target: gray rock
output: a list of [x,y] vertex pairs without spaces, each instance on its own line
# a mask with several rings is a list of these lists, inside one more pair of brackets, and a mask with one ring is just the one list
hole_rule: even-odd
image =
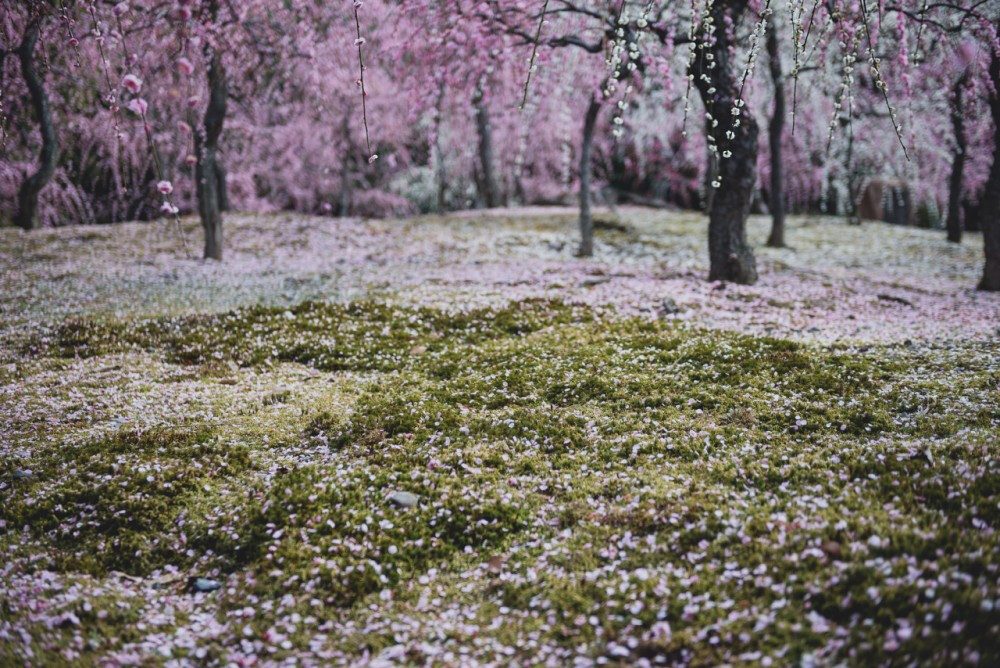
[[13,472],[13,478],[16,480],[23,480],[31,478],[33,476],[33,472],[31,470],[19,469],[15,469]]
[[671,298],[667,297],[662,300],[661,306],[661,310],[664,315],[673,315],[681,312],[680,306]]
[[197,592],[212,592],[221,588],[222,584],[218,581],[206,578],[199,578],[201,577],[192,579],[191,584],[192,588]]
[[398,491],[389,496],[388,501],[399,508],[409,508],[417,505],[419,500],[417,496],[411,493],[403,491]]
[[594,276],[583,280],[580,284],[581,287],[592,287],[606,283],[611,282],[611,277],[605,276]]

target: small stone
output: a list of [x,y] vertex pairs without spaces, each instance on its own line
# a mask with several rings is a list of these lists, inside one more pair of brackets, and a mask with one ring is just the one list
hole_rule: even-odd
[[667,297],[662,300],[661,306],[661,310],[664,315],[673,315],[681,312],[681,309],[675,301],[671,298]]
[[191,585],[195,591],[204,593],[216,591],[221,588],[222,584],[218,581],[206,578],[197,578],[192,578]]
[[389,496],[388,501],[399,508],[409,508],[417,505],[418,501],[418,497],[411,493],[403,491],[397,491]]
[[494,555],[488,560],[487,565],[487,569],[490,573],[497,574],[501,573],[503,569],[504,563],[504,559],[498,555]]
[[15,469],[13,473],[13,478],[16,480],[23,480],[31,478],[33,476],[33,472],[31,470],[21,469]]
[[416,345],[411,350],[411,355],[421,355],[427,352],[427,347],[423,345]]
[[913,303],[908,300],[904,298],[889,294],[878,294],[877,297],[878,300],[892,303],[895,303],[910,307],[913,307]]
[[821,550],[831,559],[836,560],[840,560],[844,554],[839,543],[829,540],[822,543]]
[[593,287],[605,283],[610,282],[611,278],[607,276],[594,276],[583,280],[580,284],[581,287]]

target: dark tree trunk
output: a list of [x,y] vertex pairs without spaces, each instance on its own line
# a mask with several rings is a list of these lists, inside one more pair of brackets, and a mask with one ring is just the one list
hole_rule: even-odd
[[442,124],[443,106],[445,91],[443,82],[439,88],[435,109],[436,109],[434,145],[435,167],[435,174],[437,190],[437,213],[443,213],[446,207],[447,181],[447,176],[440,136]]
[[580,164],[580,188],[579,192],[580,212],[579,223],[581,235],[581,240],[577,255],[581,257],[589,257],[593,255],[593,235],[594,229],[591,211],[591,163],[594,133],[601,103],[592,95],[585,115],[581,147]]
[[38,198],[41,191],[54,175],[58,158],[59,146],[47,97],[41,80],[34,66],[34,52],[38,39],[40,26],[35,20],[27,27],[22,41],[17,50],[23,77],[27,86],[31,102],[39,123],[42,140],[38,169],[23,181],[18,191],[17,210],[14,219],[15,224],[26,230],[35,229],[38,224],[37,216]]
[[437,212],[440,213],[444,212],[446,208],[447,192],[447,175],[444,160],[443,152],[440,139],[440,133],[435,133],[435,170],[437,189]]
[[349,216],[351,195],[351,185],[349,164],[346,155],[342,161],[341,172],[341,184],[339,210],[338,212],[340,217],[344,217]]
[[[730,19],[735,24],[746,9],[748,0],[717,0],[711,9],[714,25],[720,27],[713,35],[714,41],[695,59],[691,72],[705,107],[718,122],[718,126],[708,128],[722,156],[719,162],[720,187],[716,188],[709,216],[709,247],[710,265],[709,280],[722,280],[751,285],[758,279],[754,255],[746,240],[745,227],[757,179],[756,165],[758,146],[758,126],[746,107],[741,108],[739,116],[733,116],[731,111],[739,94],[739,82],[733,78],[730,62],[732,43],[724,27]],[[715,67],[708,66],[712,61],[704,56],[712,53]],[[733,125],[738,118],[739,126]]]
[[228,191],[227,182],[227,171],[216,155],[216,165],[215,169],[217,182],[219,209],[223,212],[228,212],[231,208]]
[[344,145],[343,157],[342,157],[340,178],[341,182],[340,187],[340,199],[338,207],[338,215],[341,217],[346,217],[350,214],[352,185],[351,174],[351,156],[353,152],[350,133],[349,115],[345,114],[342,121],[342,134]]
[[487,208],[493,208],[501,205],[494,167],[492,136],[492,129],[488,111],[483,100],[483,93],[482,89],[477,89],[474,96],[473,103],[475,112],[478,140],[480,179],[479,178],[480,196]]
[[217,154],[218,141],[222,131],[226,114],[228,95],[228,84],[226,72],[221,61],[221,54],[215,53],[211,59],[208,74],[208,81],[210,96],[203,123],[203,132],[195,132],[195,148],[198,161],[196,165],[196,186],[199,212],[205,235],[204,257],[219,260],[223,258],[223,237]]
[[1000,291],[1000,56],[994,51],[991,58],[990,73],[993,84],[993,90],[990,95],[989,104],[994,124],[994,149],[992,163],[983,196],[978,207],[984,241],[985,261],[983,276],[978,286],[980,290]]
[[710,215],[716,192],[716,190],[712,184],[718,177],[719,160],[710,147],[707,151],[706,164],[706,168],[704,180],[705,198],[704,205],[706,214]]
[[965,72],[954,85],[954,98],[951,111],[951,117],[956,143],[956,150],[949,182],[949,195],[946,225],[947,231],[947,240],[956,243],[961,243],[963,229],[961,216],[962,210],[962,192],[964,165],[966,160],[967,142],[964,130],[963,103],[962,97],[968,78],[968,72]]
[[769,59],[769,67],[774,89],[774,104],[773,113],[769,126],[769,145],[771,170],[769,203],[772,216],[772,226],[767,242],[768,247],[785,247],[785,207],[783,183],[782,138],[786,111],[783,74],[782,72],[776,26],[770,26],[767,32],[766,42]]

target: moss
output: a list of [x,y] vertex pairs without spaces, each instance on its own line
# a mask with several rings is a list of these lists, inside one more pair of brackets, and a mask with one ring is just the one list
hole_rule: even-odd
[[165,350],[169,360],[186,365],[231,359],[243,365],[258,365],[268,360],[298,362],[325,370],[366,370],[389,371],[407,368],[420,351],[433,351],[457,344],[474,344],[499,336],[523,336],[539,329],[591,315],[558,302],[526,301],[504,308],[452,313],[434,309],[408,308],[369,302],[338,304],[307,302],[291,308],[249,307],[220,314],[154,319],[126,323],[95,319],[75,320],[57,329],[54,345],[62,355],[88,356],[136,347]]
[[[261,591],[280,590],[298,580],[313,579],[328,606],[348,606],[374,592],[395,587],[403,579],[414,577],[466,547],[489,551],[528,525],[529,510],[522,500],[499,492],[494,480],[464,480],[428,470],[421,478],[407,475],[412,469],[401,456],[392,465],[339,477],[323,467],[302,468],[282,478],[262,504],[260,510],[247,516],[242,531],[245,543],[244,556],[252,562],[263,560],[271,567],[270,574],[255,583]],[[396,508],[388,498],[402,486],[420,500],[411,508]]]
[[[176,544],[170,536],[189,507],[210,498],[212,487],[251,466],[247,447],[224,445],[212,432],[196,428],[179,430],[127,431],[74,448],[57,447],[35,453],[30,462],[31,478],[15,480],[0,510],[0,517],[10,528],[26,528],[49,541],[55,550],[54,567],[97,574],[115,570],[138,575],[177,560]],[[21,463],[6,461],[3,468],[11,472]]]
[[[461,313],[376,304],[307,304],[291,309],[245,309],[217,315],[116,324],[75,323],[58,338],[62,354],[141,348],[177,364],[197,378],[276,375],[271,365],[289,361],[327,370],[344,396],[279,389],[233,408],[239,414],[297,417],[286,429],[241,427],[239,436],[194,430],[119,435],[72,451],[43,450],[36,461],[5,461],[7,467],[37,464],[38,478],[13,489],[2,511],[10,527],[26,523],[51,546],[60,567],[95,571],[124,566],[125,557],[105,556],[96,548],[116,544],[140,572],[166,563],[218,567],[235,593],[218,592],[220,615],[259,601],[251,630],[260,634],[294,612],[344,626],[333,644],[355,656],[396,644],[393,621],[434,626],[440,607],[455,606],[489,640],[525,646],[525,639],[599,657],[615,642],[629,643],[630,654],[701,664],[726,663],[743,652],[795,663],[817,650],[850,662],[829,645],[835,633],[808,620],[814,613],[840,627],[850,646],[886,662],[922,658],[945,663],[956,637],[987,659],[997,656],[996,615],[982,612],[1000,560],[989,538],[1000,525],[996,435],[1000,414],[981,398],[997,390],[995,371],[979,349],[962,349],[931,375],[923,352],[892,348],[817,348],[775,339],[705,331],[664,321],[613,317],[584,307],[545,301]],[[883,645],[902,619],[928,631],[894,655]],[[148,488],[138,468],[157,465],[171,484]],[[399,489],[420,497],[412,509],[395,508],[386,498]],[[972,622],[956,633],[941,618],[945,601],[955,617]],[[273,472],[252,480],[249,454],[262,458]],[[310,642],[312,631],[302,625],[289,633],[295,648]],[[177,518],[183,518],[190,557],[177,549]],[[673,634],[652,637],[649,630],[668,619]],[[924,591],[942,578],[948,583],[930,600]],[[499,661],[533,661],[527,649]],[[71,475],[57,473],[72,462],[79,468]]]

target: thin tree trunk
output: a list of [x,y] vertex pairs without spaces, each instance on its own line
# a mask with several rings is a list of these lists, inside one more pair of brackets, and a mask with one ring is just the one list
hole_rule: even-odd
[[581,257],[589,257],[593,255],[593,235],[594,229],[591,211],[591,161],[595,128],[597,119],[600,109],[600,102],[592,95],[585,116],[581,148],[580,165],[580,188],[579,192],[580,212],[579,223],[581,235],[581,241],[577,254]]
[[[746,107],[741,107],[739,116],[733,116],[731,111],[739,94],[739,87],[731,72],[731,40],[724,27],[730,19],[735,24],[746,9],[748,0],[717,0],[711,9],[714,25],[721,28],[714,33],[714,41],[696,58],[691,71],[705,107],[719,125],[707,127],[722,155],[719,166],[719,186],[715,191],[709,216],[709,247],[710,265],[709,280],[722,280],[751,285],[758,279],[754,255],[746,240],[745,227],[757,178],[758,126]],[[709,53],[713,55],[715,67],[708,66],[712,62],[704,56]]]
[[769,67],[774,89],[774,104],[773,113],[769,126],[769,143],[771,172],[770,179],[770,194],[769,201],[772,217],[772,226],[767,242],[768,247],[785,247],[785,201],[783,183],[782,139],[786,110],[783,73],[782,72],[776,26],[771,26],[767,32],[766,41],[769,60]]
[[345,217],[349,215],[350,207],[350,175],[349,164],[346,156],[342,159],[341,174],[341,184],[339,210],[338,213],[340,217]]
[[443,105],[445,90],[443,82],[439,88],[438,95],[435,107],[436,111],[434,141],[435,173],[437,189],[437,213],[443,213],[446,207],[447,176],[442,147],[441,142],[441,136]]
[[226,114],[228,95],[228,84],[226,72],[221,61],[221,54],[215,53],[211,59],[208,74],[208,82],[210,93],[208,106],[205,113],[202,132],[195,132],[195,148],[198,161],[196,165],[196,186],[199,212],[205,235],[204,258],[221,260],[223,256],[223,235],[217,162],[218,141],[222,130]]
[[350,133],[349,114],[344,114],[342,121],[342,134],[344,145],[340,177],[341,182],[340,189],[340,197],[338,213],[339,217],[346,217],[350,214],[352,185],[351,174],[351,156],[353,152]]
[[487,208],[493,208],[500,205],[500,200],[494,168],[494,163],[492,137],[492,129],[488,111],[483,100],[484,95],[482,89],[476,89],[473,100],[477,127],[480,170],[480,195]]
[[964,129],[963,104],[963,92],[968,79],[968,70],[955,83],[953,94],[954,98],[951,111],[951,117],[956,143],[956,148],[949,183],[949,195],[946,225],[947,231],[947,240],[954,243],[961,243],[963,230],[961,215],[962,192],[964,165],[966,160],[967,144]]
[[447,195],[447,176],[443,153],[441,145],[439,132],[435,134],[435,155],[437,194],[437,213],[445,212]]
[[990,73],[993,84],[993,90],[990,95],[989,103],[994,124],[994,149],[992,163],[983,196],[978,206],[980,213],[984,241],[985,261],[983,275],[978,287],[980,290],[1000,291],[1000,56],[994,51],[991,58]]
[[34,21],[28,25],[22,41],[17,50],[23,77],[29,92],[30,99],[39,123],[42,140],[38,169],[23,181],[18,192],[18,207],[14,219],[15,224],[26,230],[35,229],[38,225],[37,213],[39,193],[54,175],[58,158],[59,146],[47,97],[41,80],[34,66],[34,53],[38,38],[40,27],[38,21]]

